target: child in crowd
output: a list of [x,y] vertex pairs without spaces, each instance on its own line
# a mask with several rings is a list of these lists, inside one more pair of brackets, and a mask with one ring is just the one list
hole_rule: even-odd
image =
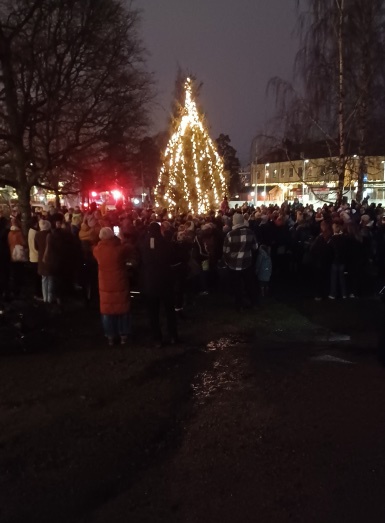
[[256,262],[256,274],[258,279],[261,298],[267,296],[269,291],[269,283],[271,278],[272,272],[272,263],[271,258],[266,245],[261,245],[258,251]]

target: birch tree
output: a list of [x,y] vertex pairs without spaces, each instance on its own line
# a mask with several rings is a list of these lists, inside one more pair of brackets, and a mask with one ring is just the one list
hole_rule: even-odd
[[352,165],[352,155],[359,155],[358,169],[355,174],[358,180],[357,199],[362,200],[364,179],[366,172],[366,158],[381,147],[382,126],[378,123],[385,118],[384,93],[385,63],[383,59],[385,51],[385,33],[384,0],[296,0],[299,13],[298,28],[300,47],[296,57],[294,72],[297,81],[294,85],[276,78],[269,83],[276,93],[280,119],[283,120],[285,138],[292,140],[325,141],[330,148],[331,163],[335,163],[332,157],[338,156],[336,171],[338,175],[338,199],[342,198],[346,184],[345,174],[347,165]]

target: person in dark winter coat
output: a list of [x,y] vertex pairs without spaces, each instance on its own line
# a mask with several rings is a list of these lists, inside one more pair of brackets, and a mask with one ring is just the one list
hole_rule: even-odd
[[42,278],[42,287],[43,301],[46,303],[54,303],[54,280],[52,272],[49,266],[46,254],[47,252],[47,239],[51,232],[51,223],[47,220],[40,220],[39,225],[40,230],[36,234],[34,240],[35,247],[38,253],[38,273]]
[[146,299],[147,303],[151,333],[156,346],[162,345],[162,332],[160,324],[160,306],[163,305],[165,310],[167,321],[167,328],[171,343],[176,343],[178,339],[177,324],[174,306],[173,279],[172,265],[176,262],[174,249],[172,243],[168,241],[162,236],[160,225],[156,222],[152,222],[149,227],[149,230],[142,243],[140,251],[141,255],[141,261],[142,291]]
[[376,258],[377,266],[378,270],[378,274],[381,280],[385,282],[385,215],[382,215],[375,234]]
[[268,251],[268,247],[262,244],[259,248],[256,260],[256,273],[259,284],[259,289],[261,297],[267,297],[269,290],[269,283],[271,278],[272,272],[272,261]]
[[364,285],[363,285],[366,269],[366,265],[369,259],[369,255],[367,250],[365,247],[364,238],[357,224],[353,222],[347,224],[346,247],[346,268],[349,297],[354,298],[362,295]]
[[10,251],[8,243],[9,223],[7,219],[3,215],[0,219],[0,300],[2,296],[8,299],[9,291],[10,268],[11,260]]
[[346,256],[346,238],[342,230],[341,224],[336,222],[332,224],[333,234],[330,240],[330,244],[332,251],[331,279],[330,284],[330,292],[329,299],[336,299],[339,290],[342,298],[347,298],[347,290],[345,278]]
[[320,224],[321,233],[317,237],[311,247],[310,252],[315,290],[315,300],[317,301],[327,297],[329,293],[331,266],[333,254],[332,248],[330,244],[330,240],[332,235],[332,229],[330,224],[323,220]]
[[55,281],[55,296],[58,304],[61,304],[64,297],[72,292],[75,279],[75,275],[80,263],[81,254],[80,247],[72,233],[64,226],[62,220],[55,221],[55,227],[47,240],[47,262]]

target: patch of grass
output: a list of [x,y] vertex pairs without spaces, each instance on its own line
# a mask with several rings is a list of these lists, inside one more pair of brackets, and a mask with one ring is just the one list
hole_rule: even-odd
[[203,344],[223,336],[237,334],[251,338],[256,337],[268,343],[289,341],[290,342],[300,341],[305,342],[319,335],[325,335],[327,330],[314,324],[294,308],[274,300],[270,300],[252,309],[236,310],[228,298],[216,295],[203,298],[192,312],[191,310],[189,322],[181,323],[181,333],[186,341],[190,340],[198,344]]

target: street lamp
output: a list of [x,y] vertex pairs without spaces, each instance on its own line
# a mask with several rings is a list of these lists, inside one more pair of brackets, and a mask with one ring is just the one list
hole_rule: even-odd
[[268,163],[265,164],[264,182],[264,192],[263,197],[264,195],[264,199],[266,202],[266,178],[268,175],[268,167],[271,165]]

